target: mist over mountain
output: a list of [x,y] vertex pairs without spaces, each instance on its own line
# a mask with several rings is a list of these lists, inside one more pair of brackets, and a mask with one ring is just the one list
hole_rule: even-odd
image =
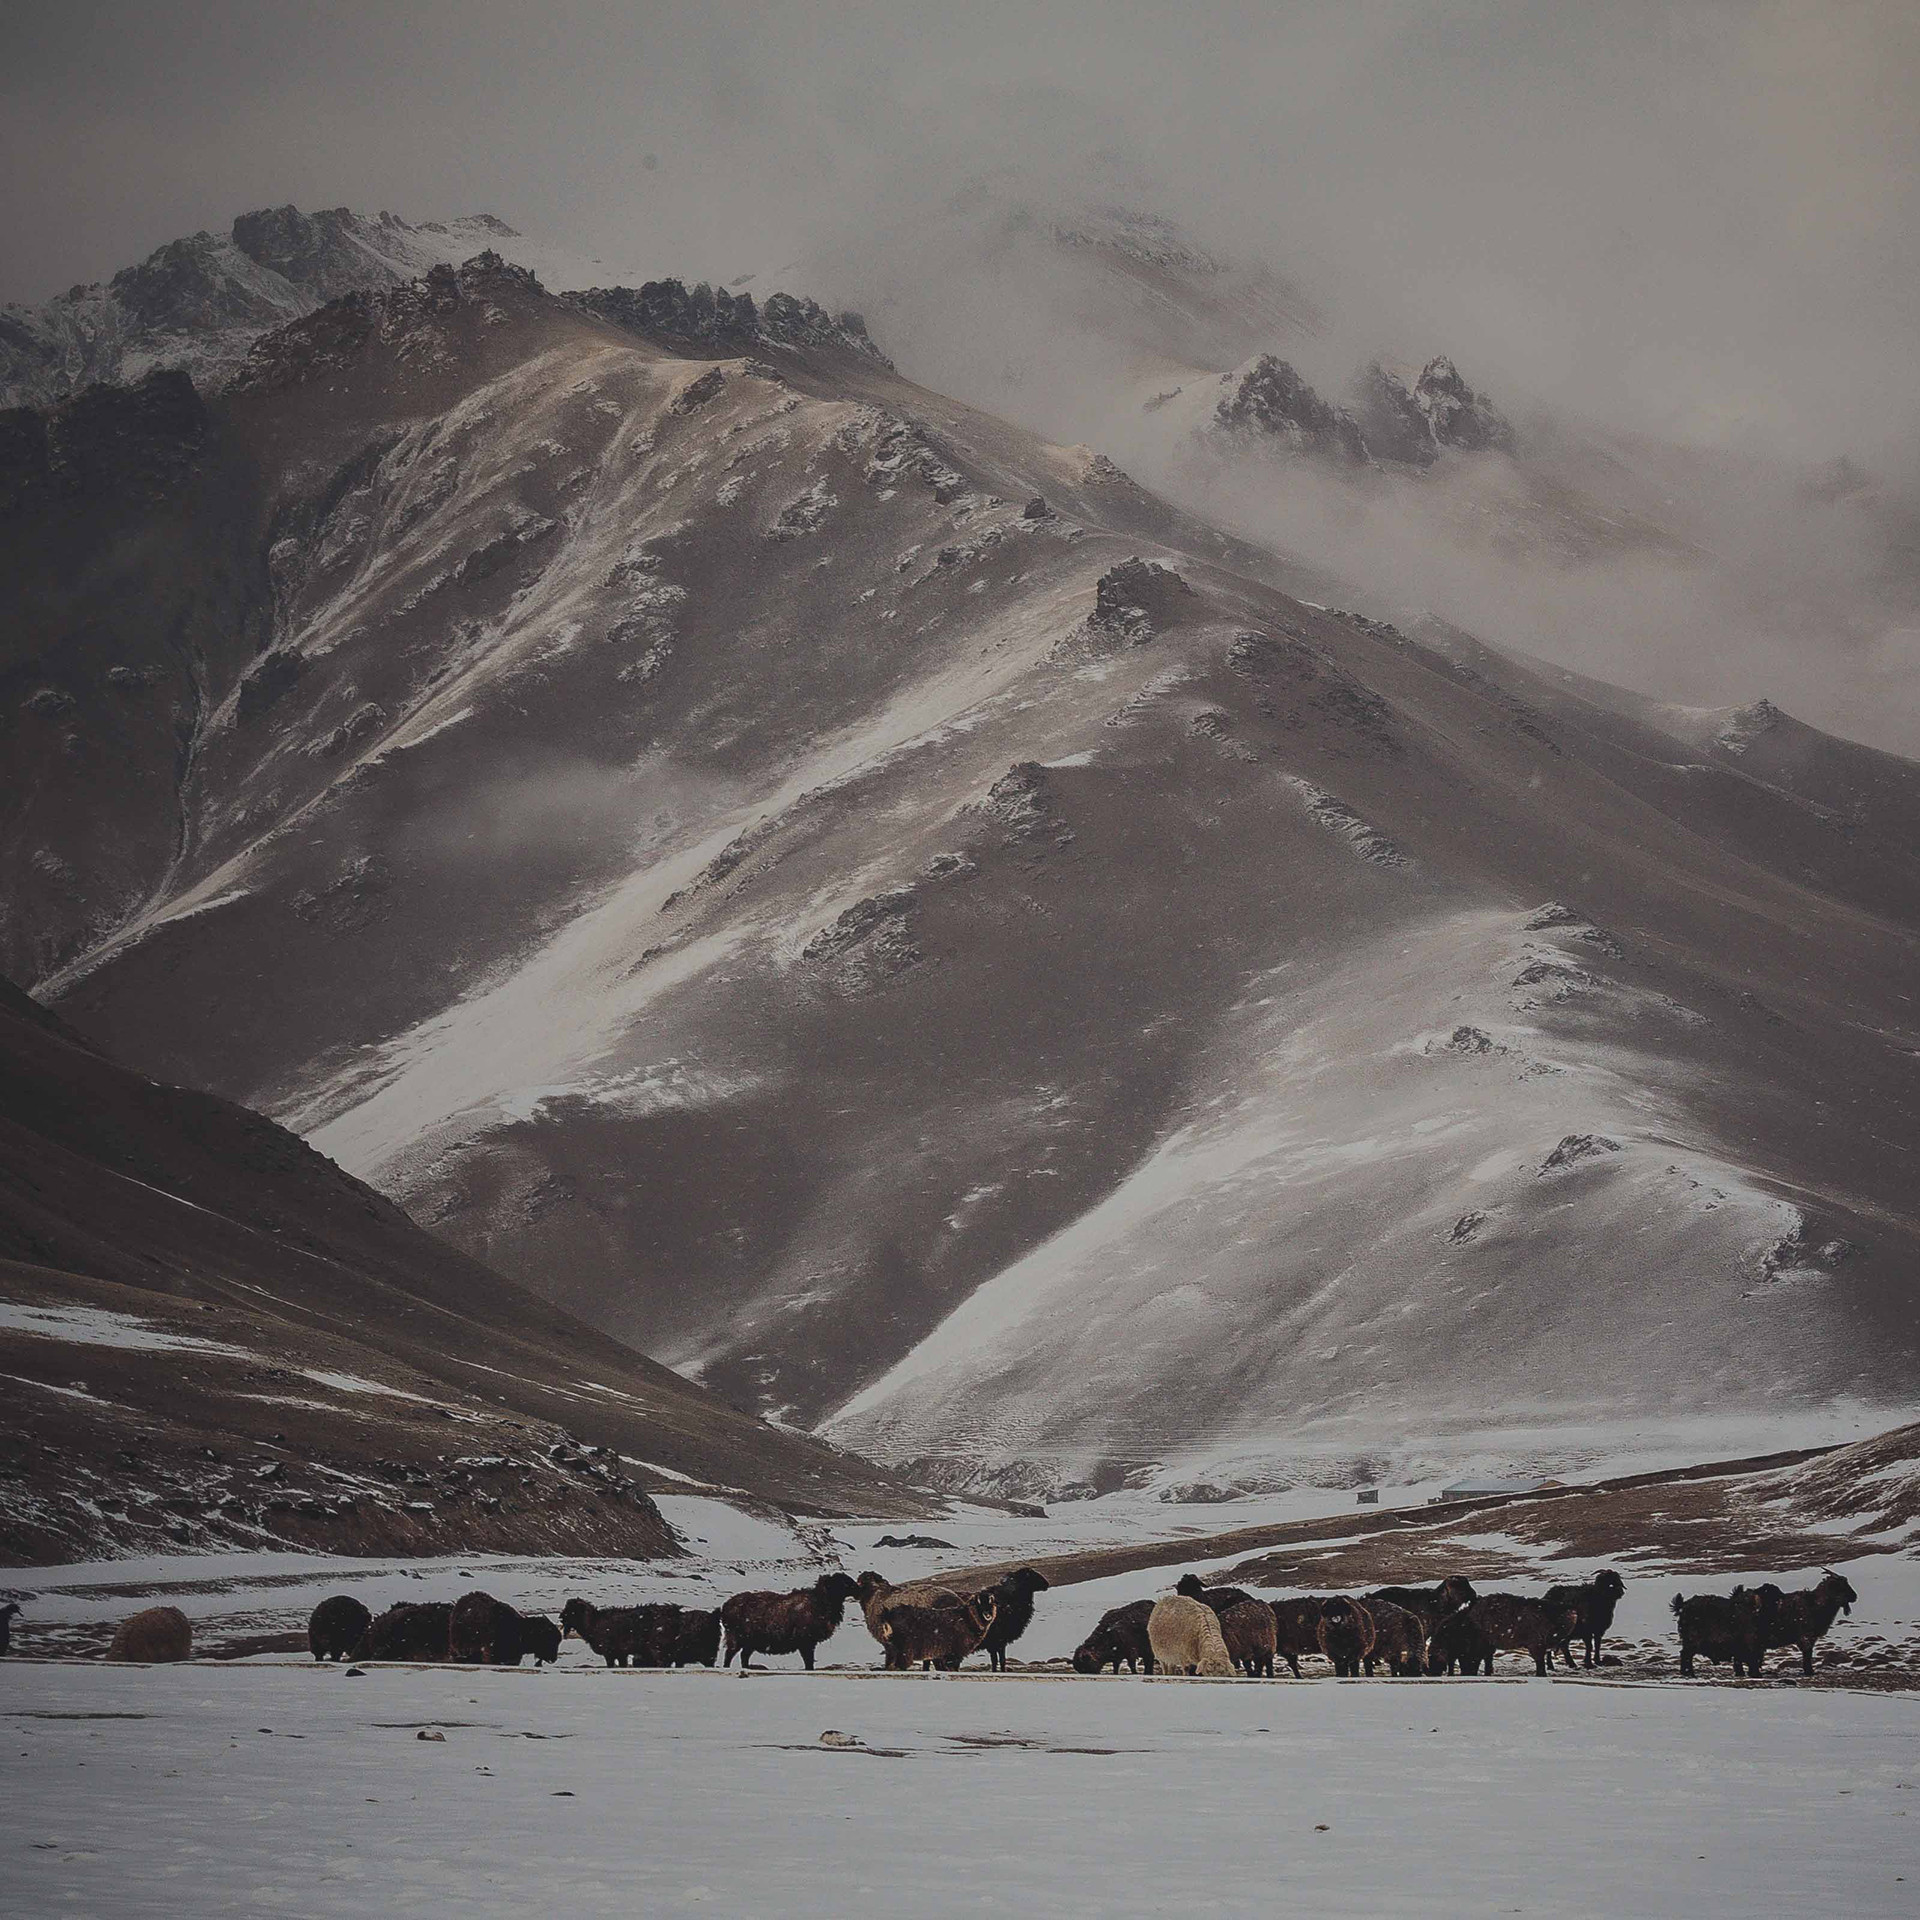
[[678,287],[562,298],[492,253],[267,332],[211,399],[169,373],[14,419],[6,596],[21,616],[8,669],[10,965],[134,1068],[264,1107],[473,1255],[729,1398],[958,1486],[1042,1495],[1227,1462],[1256,1484],[1386,1446],[1478,1448],[1510,1426],[1669,1436],[1903,1404],[1912,1376],[1911,981],[1920,773],[1760,705],[1685,713],[1498,653],[1444,622],[1402,630],[1289,592],[1291,564],[1167,506],[1111,462],[915,386],[849,321],[784,296],[729,300]]
[[[543,1419],[569,1342],[590,1341],[704,1428],[696,1472],[795,1500],[917,1499],[783,1429],[829,1438],[926,1483],[1024,1499],[1196,1478],[1249,1487],[1486,1455],[1559,1460],[1829,1435],[1915,1405],[1912,969],[1920,930],[1920,514],[1914,498],[1912,21],[1896,11],[1700,6],[1653,9],[1638,36],[1584,9],[1214,10],[1198,24],[1076,7],[843,10],[816,35],[777,9],[561,8],[549,33],[485,4],[327,34],[278,11],[211,7],[175,39],[116,7],[37,21],[0,92],[0,143],[60,183],[8,206],[12,299],[0,321],[0,967],[129,1077],[203,1089],[291,1129],[412,1219],[473,1276],[478,1342],[537,1300],[564,1314],[534,1369]],[[154,77],[195,60],[195,112],[160,105]],[[131,170],[121,129],[137,96],[155,161]],[[43,110],[84,58],[83,106]]]

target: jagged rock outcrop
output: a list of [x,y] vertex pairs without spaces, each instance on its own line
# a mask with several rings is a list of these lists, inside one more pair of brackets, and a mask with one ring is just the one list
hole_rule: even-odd
[[1356,413],[1370,451],[1378,459],[1425,467],[1432,464],[1438,453],[1426,416],[1413,396],[1413,384],[1377,361],[1370,363],[1356,379],[1353,392]]
[[1431,465],[1443,447],[1462,451],[1507,450],[1514,444],[1513,428],[1492,402],[1469,387],[1450,358],[1437,355],[1417,374],[1373,361],[1358,375],[1354,389],[1355,411],[1368,448],[1375,458],[1422,466]]
[[373,339],[396,344],[417,367],[444,361],[446,342],[432,323],[472,304],[498,311],[500,302],[542,295],[535,276],[489,249],[457,267],[438,263],[421,278],[384,291],[351,293],[255,341],[229,383],[235,393],[271,391],[293,386],[344,366]]
[[1468,386],[1449,357],[1439,356],[1428,362],[1414,388],[1414,398],[1428,422],[1433,438],[1438,445],[1469,451],[1511,447],[1514,433],[1506,419],[1491,402]]
[[1095,609],[1088,622],[1092,628],[1140,645],[1183,616],[1194,593],[1182,575],[1168,564],[1132,556],[1104,574],[1097,583]]
[[1715,744],[1730,756],[1742,756],[1760,737],[1778,728],[1786,717],[1780,708],[1765,697],[1748,706],[1734,710],[1727,723],[1715,738]]
[[1298,452],[1331,456],[1357,464],[1365,463],[1369,452],[1359,424],[1347,409],[1327,403],[1300,375],[1291,364],[1271,354],[1262,354],[1248,367],[1223,377],[1224,393],[1215,410],[1215,422],[1224,429],[1272,436]]
[[749,352],[764,343],[795,347],[829,347],[861,353],[891,366],[869,337],[863,317],[853,312],[831,315],[813,300],[775,292],[761,308],[749,293],[667,279],[632,288],[594,288],[571,297],[575,305],[662,344],[725,355]]

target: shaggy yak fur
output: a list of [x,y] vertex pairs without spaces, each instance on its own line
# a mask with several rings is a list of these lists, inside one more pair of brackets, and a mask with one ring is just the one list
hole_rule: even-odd
[[1752,1589],[1738,1587],[1731,1596],[1677,1596],[1671,1604],[1679,1626],[1681,1674],[1692,1675],[1695,1657],[1731,1662],[1737,1675],[1761,1676],[1766,1653],[1776,1647],[1799,1647],[1803,1674],[1813,1674],[1813,1647],[1831,1628],[1839,1612],[1850,1611],[1858,1596],[1844,1577],[1828,1570],[1817,1586],[1787,1594],[1771,1582]]
[[1006,1671],[1006,1647],[1021,1637],[1032,1622],[1036,1594],[1049,1588],[1050,1582],[1034,1568],[1023,1567],[1005,1576],[990,1590],[995,1602],[995,1611],[981,1646],[988,1652],[992,1670]]
[[1546,1602],[1509,1594],[1494,1594],[1476,1598],[1468,1613],[1489,1644],[1483,1663],[1485,1672],[1491,1675],[1493,1653],[1504,1650],[1528,1652],[1534,1659],[1537,1673],[1543,1675],[1549,1671],[1554,1647],[1565,1644],[1576,1631],[1576,1611],[1571,1607],[1550,1607]]
[[743,1672],[749,1669],[753,1653],[776,1655],[799,1653],[808,1672],[813,1670],[815,1647],[831,1636],[841,1623],[846,1602],[860,1593],[856,1582],[842,1572],[822,1574],[811,1587],[785,1593],[751,1591],[731,1596],[719,1610],[725,1641],[722,1666],[729,1664],[738,1651]]
[[1276,1624],[1276,1654],[1286,1661],[1294,1678],[1301,1678],[1300,1657],[1320,1651],[1319,1627],[1323,1600],[1309,1596],[1292,1599],[1280,1599],[1270,1602]]
[[677,1667],[694,1664],[713,1667],[718,1659],[721,1645],[721,1619],[718,1609],[679,1609],[679,1615],[671,1648],[671,1664]]
[[556,1659],[561,1637],[558,1626],[540,1616],[525,1617],[514,1608],[479,1590],[466,1594],[451,1607],[448,1631],[448,1659],[461,1664],[518,1666],[526,1654],[532,1652],[537,1664]]
[[1677,1621],[1680,1644],[1679,1668],[1682,1676],[1692,1676],[1696,1657],[1733,1664],[1736,1676],[1758,1675],[1764,1656],[1759,1614],[1771,1599],[1768,1589],[1751,1590],[1741,1585],[1730,1595],[1676,1595],[1670,1604]]
[[1427,1672],[1434,1676],[1458,1673],[1470,1677],[1484,1669],[1491,1672],[1492,1648],[1485,1635],[1473,1618],[1470,1609],[1461,1609],[1445,1616],[1435,1625],[1428,1638]]
[[675,1603],[648,1603],[631,1609],[633,1643],[628,1664],[635,1667],[664,1668],[674,1665],[673,1657],[679,1638],[681,1609]]
[[1779,1647],[1799,1647],[1804,1675],[1814,1673],[1813,1651],[1816,1643],[1830,1631],[1839,1612],[1849,1612],[1859,1597],[1844,1576],[1827,1569],[1821,1581],[1815,1587],[1784,1593],[1768,1584],[1758,1591],[1769,1598],[1757,1608],[1760,1658],[1752,1668],[1756,1676],[1761,1672],[1765,1653]]
[[564,1604],[559,1624],[565,1636],[579,1636],[609,1667],[648,1664],[649,1639],[646,1608],[601,1609],[577,1595]]
[[[888,1641],[882,1631],[882,1623],[887,1612],[897,1605],[909,1604],[924,1607],[951,1608],[962,1606],[966,1597],[957,1590],[931,1581],[910,1582],[896,1585],[873,1570],[861,1572],[855,1583],[855,1594],[870,1634],[885,1650]],[[890,1656],[883,1658],[883,1665],[891,1665]]]
[[312,1612],[309,1622],[309,1646],[316,1663],[330,1659],[338,1661],[351,1655],[365,1635],[372,1620],[370,1612],[359,1600],[347,1595],[337,1595],[322,1601]]
[[1176,1585],[1174,1593],[1200,1601],[1212,1608],[1216,1615],[1223,1615],[1229,1608],[1256,1597],[1237,1587],[1206,1587],[1196,1575],[1186,1574]]
[[721,1641],[720,1615],[717,1610],[687,1609],[673,1603],[656,1603],[623,1610],[619,1632],[628,1664],[639,1667],[669,1668],[698,1663],[711,1667],[718,1658]]
[[353,1659],[443,1661],[448,1659],[451,1603],[397,1603],[372,1621],[361,1644],[351,1653]]
[[1395,1677],[1418,1676],[1424,1673],[1428,1632],[1425,1621],[1410,1609],[1371,1597],[1366,1603],[1375,1623],[1375,1639],[1373,1649],[1363,1657],[1364,1671],[1371,1678],[1376,1660],[1383,1661]]
[[1251,1598],[1235,1604],[1219,1616],[1222,1635],[1231,1659],[1249,1677],[1273,1678],[1277,1630],[1273,1608],[1266,1602]]
[[4,1657],[10,1649],[11,1622],[22,1612],[20,1606],[14,1602],[8,1602],[0,1608],[0,1657]]
[[1335,1596],[1322,1603],[1317,1630],[1317,1640],[1321,1653],[1332,1663],[1336,1677],[1353,1677],[1360,1674],[1363,1662],[1374,1653],[1375,1627],[1371,1610],[1361,1601],[1345,1596]]
[[1623,1578],[1613,1569],[1604,1569],[1588,1582],[1550,1587],[1543,1601],[1550,1609],[1572,1609],[1574,1623],[1572,1632],[1559,1648],[1563,1664],[1572,1669],[1571,1643],[1576,1637],[1584,1643],[1584,1666],[1592,1670],[1599,1662],[1601,1645],[1613,1619],[1617,1604],[1624,1592]]
[[1385,1586],[1364,1596],[1367,1604],[1383,1603],[1397,1606],[1417,1615],[1429,1636],[1439,1620],[1470,1604],[1476,1597],[1475,1589],[1463,1575],[1451,1575],[1431,1587]]
[[997,1620],[998,1589],[988,1588],[956,1607],[935,1607],[901,1603],[887,1610],[880,1626],[889,1669],[905,1670],[919,1664],[924,1669],[956,1670],[967,1655],[984,1645]]
[[1144,1599],[1108,1611],[1073,1655],[1073,1669],[1080,1674],[1098,1674],[1109,1662],[1117,1675],[1124,1661],[1129,1671],[1155,1672],[1155,1664],[1148,1633],[1148,1621],[1155,1602]]
[[563,1636],[557,1622],[544,1615],[522,1615],[521,1620],[522,1641],[524,1652],[531,1654],[536,1664],[554,1664],[559,1657]]
[[1232,1677],[1235,1670],[1229,1656],[1217,1616],[1211,1608],[1189,1595],[1176,1595],[1156,1601],[1148,1617],[1149,1639],[1157,1670],[1178,1674]]
[[184,1661],[192,1657],[192,1628],[187,1616],[174,1606],[160,1606],[139,1612],[122,1623],[115,1634],[106,1658],[111,1661],[157,1663]]

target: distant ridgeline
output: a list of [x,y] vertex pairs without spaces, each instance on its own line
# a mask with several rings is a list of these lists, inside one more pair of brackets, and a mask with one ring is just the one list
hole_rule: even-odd
[[761,308],[750,293],[716,289],[703,282],[690,288],[676,278],[647,282],[638,288],[597,288],[562,297],[582,309],[648,337],[678,346],[731,355],[763,342],[793,347],[836,347],[861,352],[891,369],[893,364],[872,342],[861,314],[849,311],[833,316],[811,299],[775,292]]

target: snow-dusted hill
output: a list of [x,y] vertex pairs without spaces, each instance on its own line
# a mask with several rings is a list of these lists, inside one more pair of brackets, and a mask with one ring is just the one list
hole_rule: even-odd
[[1279,563],[1171,510],[1088,449],[1057,446],[911,384],[817,308],[560,301],[496,259],[330,308],[266,339],[213,401],[156,383],[27,419],[7,468],[4,857],[8,964],[136,1066],[264,1105],[464,1249],[736,1399],[959,1483],[1045,1492],[1198,1461],[1223,1483],[1272,1484],[1308,1453],[1362,1470],[1384,1435],[1475,1458],[1489,1427],[1577,1428],[1647,1450],[1696,1414],[1819,1426],[1836,1405],[1906,1408],[1915,1381],[1912,961],[1920,919],[1920,769],[1765,714],[1700,726],[1431,624],[1408,634],[1291,598]]
[[267,1120],[200,1093],[154,1084],[106,1059],[17,991],[0,981],[0,1371],[8,1407],[0,1562],[17,1565],[98,1555],[292,1546],[335,1553],[569,1550],[653,1557],[678,1551],[649,1493],[714,1483],[806,1512],[918,1511],[924,1503],[842,1455],[764,1426],[451,1249]]
[[[1911,484],[1876,478],[1841,458],[1809,471],[1732,431],[1723,446],[1682,442],[1583,411],[1577,365],[1557,395],[1531,393],[1488,341],[1438,336],[1333,277],[1318,286],[1314,258],[1264,260],[1165,217],[1148,187],[1010,166],[957,184],[945,199],[891,225],[870,223],[779,268],[776,282],[864,312],[900,367],[921,383],[1060,441],[1093,443],[1173,502],[1293,560],[1304,592],[1402,624],[1425,613],[1671,700],[1726,707],[1768,695],[1825,727],[1904,753],[1920,750],[1920,516]],[[1255,407],[1224,431],[1218,409],[1273,361],[1312,398],[1303,408]],[[1386,239],[1361,257],[1382,287],[1399,281]]]

